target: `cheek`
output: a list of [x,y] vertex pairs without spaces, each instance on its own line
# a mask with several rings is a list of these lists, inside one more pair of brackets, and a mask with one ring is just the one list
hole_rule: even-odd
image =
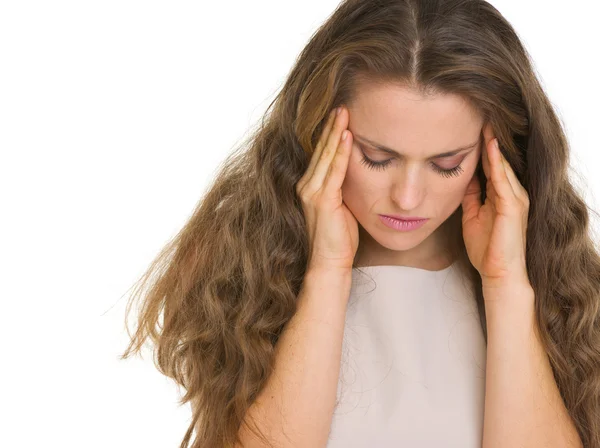
[[377,201],[378,195],[377,191],[382,191],[381,176],[378,178],[360,163],[360,157],[353,153],[349,162],[344,181],[341,188],[343,200],[350,210],[356,215],[360,214],[360,210],[368,210],[373,203]]
[[461,203],[467,190],[467,188],[475,172],[477,165],[472,163],[469,164],[463,163],[464,171],[459,177],[450,182],[443,180],[442,182],[443,188],[439,190],[441,198],[444,202],[450,204],[454,207]]
[[342,193],[345,201],[352,196],[354,196],[361,190],[358,186],[364,182],[364,171],[359,163],[359,159],[353,145],[353,148],[348,161],[348,165],[344,181],[342,185]]
[[351,160],[349,163],[344,181],[341,188],[342,198],[346,205],[352,209],[354,207],[361,201],[360,196],[363,190],[360,186],[363,182],[358,171]]

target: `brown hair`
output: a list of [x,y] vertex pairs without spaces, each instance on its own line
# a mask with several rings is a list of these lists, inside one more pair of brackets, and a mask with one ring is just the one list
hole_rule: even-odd
[[[589,209],[568,178],[569,146],[559,119],[536,77],[529,56],[513,28],[493,6],[482,0],[344,0],[312,37],[299,56],[282,90],[269,106],[259,128],[224,163],[214,181],[183,228],[158,255],[138,282],[127,308],[128,316],[134,301],[141,300],[136,331],[122,359],[140,350],[147,337],[154,343],[156,367],[187,390],[180,403],[192,403],[192,421],[180,447],[234,447],[246,412],[272,372],[274,347],[286,323],[296,312],[296,300],[306,269],[309,243],[301,204],[294,187],[305,171],[331,108],[351,102],[359,79],[405,84],[425,94],[450,93],[463,95],[493,126],[503,152],[531,199],[527,235],[527,269],[536,297],[536,316],[557,384],[585,447],[600,448],[600,255],[589,234]],[[466,257],[460,226],[462,210],[460,206],[447,222],[459,267],[473,285],[484,336],[488,341],[480,276]]]

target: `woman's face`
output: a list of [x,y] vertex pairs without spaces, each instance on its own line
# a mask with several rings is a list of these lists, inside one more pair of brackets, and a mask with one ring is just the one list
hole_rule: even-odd
[[[385,264],[418,266],[434,264],[445,244],[443,234],[435,231],[460,207],[468,184],[474,174],[481,156],[483,119],[460,96],[452,95],[425,97],[408,88],[392,84],[366,84],[362,83],[354,101],[346,106],[349,112],[349,128],[353,137],[352,148],[345,180],[342,186],[343,200],[368,235],[361,235],[359,252],[368,258],[371,265]],[[386,227],[379,218],[382,214],[429,218],[423,226],[415,230],[402,232]],[[465,148],[455,155],[443,157],[437,154],[453,151],[460,148]],[[398,153],[396,154],[377,149],[375,145],[382,145]],[[370,166],[369,160],[382,165]]]

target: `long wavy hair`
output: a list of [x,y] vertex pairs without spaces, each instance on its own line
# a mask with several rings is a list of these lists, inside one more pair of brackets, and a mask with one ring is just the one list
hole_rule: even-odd
[[[276,95],[256,129],[220,166],[213,183],[200,200],[189,220],[159,253],[136,283],[125,314],[138,300],[138,326],[133,336],[125,322],[131,341],[121,360],[140,350],[148,337],[154,343],[154,365],[186,390],[180,404],[191,403],[192,420],[180,447],[235,447],[247,411],[271,375],[274,364],[274,345],[296,309],[296,302],[307,267],[309,243],[302,206],[294,187],[306,170],[330,109],[353,101],[359,79],[401,83],[425,94],[460,94],[492,125],[504,154],[531,198],[527,234],[527,270],[536,297],[535,314],[560,393],[586,447],[600,448],[600,256],[590,232],[589,208],[568,178],[569,146],[562,126],[533,69],[531,59],[512,26],[492,5],[482,0],[344,0],[314,34],[300,54],[281,91]],[[472,283],[484,337],[488,342],[481,279],[467,257],[461,231],[461,207],[447,221],[453,253],[465,278]]]

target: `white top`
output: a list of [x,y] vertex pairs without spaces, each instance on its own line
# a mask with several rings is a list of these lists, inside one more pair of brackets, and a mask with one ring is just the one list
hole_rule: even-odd
[[336,407],[327,448],[373,447],[432,448],[481,448],[482,440],[485,386],[486,346],[473,293],[467,281],[463,282],[455,263],[443,270],[433,271],[403,266],[372,266],[353,269],[352,287],[347,309]]

